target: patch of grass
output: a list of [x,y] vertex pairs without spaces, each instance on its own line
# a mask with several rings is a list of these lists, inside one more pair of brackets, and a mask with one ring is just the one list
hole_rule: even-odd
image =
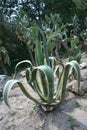
[[32,116],[33,116],[34,112],[33,110],[31,111],[30,111],[29,115]]
[[72,117],[71,116],[69,120],[70,122],[70,126],[71,130],[74,130],[75,125],[74,124],[74,120],[76,120]]
[[75,119],[71,116],[68,121],[70,122],[70,129],[73,130],[74,130],[75,127],[79,127],[79,125],[75,123]]
[[16,112],[14,110],[11,114],[11,116],[15,116],[16,114]]
[[76,108],[81,108],[79,109],[87,112],[87,106],[80,105],[82,104],[78,102],[76,102],[75,107]]
[[52,124],[56,123],[55,122],[52,116],[50,118],[50,123]]
[[87,111],[87,106],[81,106],[81,110],[85,111],[86,113]]

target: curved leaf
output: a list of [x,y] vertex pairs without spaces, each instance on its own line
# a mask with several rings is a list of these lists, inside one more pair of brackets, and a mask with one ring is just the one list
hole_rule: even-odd
[[14,77],[15,79],[17,68],[22,64],[28,63],[29,67],[32,68],[33,66],[31,62],[32,61],[27,60],[23,60],[23,61],[18,62],[15,68],[15,72]]
[[41,79],[41,81],[42,85],[39,84],[39,86],[38,84],[39,88],[42,92],[42,94],[45,94],[43,95],[47,97],[47,101],[50,102],[52,102],[53,98],[54,90],[54,77],[52,69],[48,66],[46,65],[41,65],[43,66],[39,66],[34,69],[32,73],[34,80],[36,77],[36,75],[39,70],[40,74],[43,73],[44,75],[44,77],[40,77]]
[[63,71],[64,67],[63,63],[57,61],[57,65],[58,64],[55,68],[54,73],[57,77],[59,77],[61,72]]
[[72,67],[70,68],[70,72],[72,68],[72,75],[73,73],[73,69],[74,71],[74,75],[76,72],[77,75],[78,87],[80,87],[80,67],[77,61],[73,60],[73,61],[67,63],[66,66],[67,67],[68,66]]
[[[42,100],[46,100],[46,98],[42,93],[40,89],[42,87],[38,87],[41,85],[40,84],[38,85],[37,80],[36,76],[37,78],[36,74],[32,75],[32,72],[29,67],[28,69],[27,67],[26,72],[26,77],[27,81],[34,91],[37,92],[37,93],[40,97]],[[39,80],[42,75],[38,75],[39,78]],[[43,79],[45,76],[44,74]],[[45,85],[45,82],[44,83]],[[40,76],[40,77],[39,77],[39,76]]]
[[61,101],[65,100],[64,99],[66,88],[67,81],[70,69],[72,68],[76,71],[75,72],[77,75],[78,89],[79,92],[80,82],[80,69],[79,65],[77,61],[72,61],[70,62],[69,62],[66,64],[64,73],[62,78],[63,82],[62,84],[63,86],[62,91],[61,95],[62,93],[61,97]]
[[0,75],[0,83],[5,79],[6,75]]
[[[64,71],[64,65],[61,63],[60,62],[56,69],[56,74],[58,78],[58,82],[57,85],[55,98],[58,99],[60,97],[60,93],[62,92],[60,92],[62,88],[63,79],[62,79]],[[61,66],[62,68],[60,73],[59,71],[59,67]]]
[[8,102],[8,96],[10,91],[12,87],[14,87],[16,83],[17,83],[20,88],[24,94],[24,95],[38,104],[43,105],[46,103],[41,102],[32,96],[30,95],[29,91],[22,83],[17,80],[13,79],[14,80],[9,80],[5,85],[3,91],[3,98],[6,104],[6,105],[10,107],[9,103]]
[[63,70],[59,78],[58,83],[58,89],[56,94],[56,98],[59,98],[60,96],[60,101],[63,101],[65,95],[66,87],[67,82],[69,73],[71,69],[72,68],[73,68],[72,71],[74,69],[77,75],[78,87],[80,86],[80,69],[79,64],[75,61],[70,61],[72,62],[68,62],[63,69]]
[[57,61],[55,57],[49,57],[50,65],[50,66],[54,72],[55,66]]

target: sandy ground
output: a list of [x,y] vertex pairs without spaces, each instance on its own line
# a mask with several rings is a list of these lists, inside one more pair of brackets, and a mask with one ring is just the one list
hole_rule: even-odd
[[[47,112],[45,112],[37,106],[36,105],[36,104],[29,99],[26,98],[18,87],[12,89],[9,97],[9,101],[11,105],[11,108],[8,108],[3,101],[3,98],[0,99],[0,130],[87,130],[87,93],[83,96],[74,95],[73,93],[69,92],[66,93],[66,98],[64,103],[63,103],[59,106],[53,111],[49,113]],[[25,78],[21,78],[21,82],[22,81],[27,85]],[[83,73],[87,72],[87,68],[81,71]],[[83,60],[83,61],[87,62],[86,56]],[[33,95],[33,92],[32,93]]]

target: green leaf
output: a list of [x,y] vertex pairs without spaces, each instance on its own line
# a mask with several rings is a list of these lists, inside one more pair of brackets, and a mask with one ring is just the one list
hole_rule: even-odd
[[[40,74],[36,75],[36,73],[32,73],[32,72],[29,67],[28,69],[27,67],[26,72],[26,78],[28,83],[32,88],[36,93],[37,91],[37,93],[40,97],[41,99],[46,101],[46,95],[45,97],[43,93],[42,95],[41,86],[40,88],[41,84],[38,84],[37,79],[38,77],[39,81],[41,78],[41,80],[45,78],[44,72],[42,75],[40,71]],[[44,80],[44,86],[46,86],[46,80]],[[35,68],[34,67],[34,69],[35,69]],[[43,77],[42,78],[42,76],[43,76]],[[42,86],[42,88],[43,88],[43,87]]]
[[[73,61],[67,63],[65,67],[65,69],[62,80],[63,80],[63,85],[62,94],[61,101],[64,100],[64,99],[66,88],[67,81],[69,73],[72,67],[72,72],[74,70],[74,71],[77,75],[78,89],[79,92],[80,82],[80,68],[78,62],[73,60]],[[73,74],[74,73],[72,73],[72,74]]]
[[[44,74],[44,79],[42,75],[40,75],[41,84],[38,85],[40,90],[41,90],[42,94],[45,94],[43,95],[47,97],[47,102],[50,102],[51,103],[53,99],[54,89],[54,77],[52,69],[48,66],[46,65],[41,65],[43,66],[39,66],[34,69],[33,74],[32,72],[33,78],[37,79],[36,78],[36,75],[39,70],[40,74],[42,74],[40,73]],[[37,80],[39,80],[38,77]]]
[[[57,100],[60,96],[61,94],[62,85],[63,81],[62,76],[63,78],[64,69],[64,65],[61,63],[60,62],[58,66],[57,64],[57,68],[56,73],[58,74],[56,74],[58,77],[58,81],[56,91],[56,95],[55,96]],[[60,66],[61,68],[61,72],[59,72]]]
[[31,96],[29,91],[22,83],[17,80],[13,79],[14,80],[9,80],[5,85],[3,91],[3,98],[6,104],[6,105],[10,107],[9,103],[8,102],[8,96],[10,91],[12,87],[14,87],[16,83],[17,83],[20,88],[24,94],[24,95],[38,104],[42,105],[45,104],[41,102],[32,96]]
[[6,76],[7,75],[0,75],[0,83],[3,81]]
[[72,75],[74,70],[74,75],[76,72],[78,84],[78,87],[80,87],[80,67],[77,61],[73,60],[73,61],[67,63],[66,66],[70,66],[71,68],[69,69],[72,69]]
[[43,65],[44,63],[44,55],[43,55],[41,43],[38,41],[37,43],[36,41],[36,45],[35,58],[38,66],[39,65]]
[[24,63],[28,64],[31,69],[33,68],[31,61],[27,60],[22,60],[24,61],[20,61],[19,64],[18,62],[15,68],[14,78],[15,78],[17,70],[17,68],[22,64],[26,64]]
[[78,87],[79,89],[80,83],[80,71],[79,64],[75,61],[70,61],[72,62],[68,62],[65,66],[62,66],[63,68],[59,76],[58,82],[56,95],[55,96],[56,100],[59,99],[60,99],[60,102],[64,100],[64,97],[65,95],[67,82],[69,73],[71,70],[71,69],[74,70],[74,71],[77,75]]

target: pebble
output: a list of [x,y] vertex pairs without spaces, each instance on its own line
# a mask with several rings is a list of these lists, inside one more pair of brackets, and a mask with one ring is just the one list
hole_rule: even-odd
[[87,66],[87,64],[84,62],[80,64],[80,69],[86,68]]
[[3,115],[1,113],[0,116],[0,122],[3,118]]

